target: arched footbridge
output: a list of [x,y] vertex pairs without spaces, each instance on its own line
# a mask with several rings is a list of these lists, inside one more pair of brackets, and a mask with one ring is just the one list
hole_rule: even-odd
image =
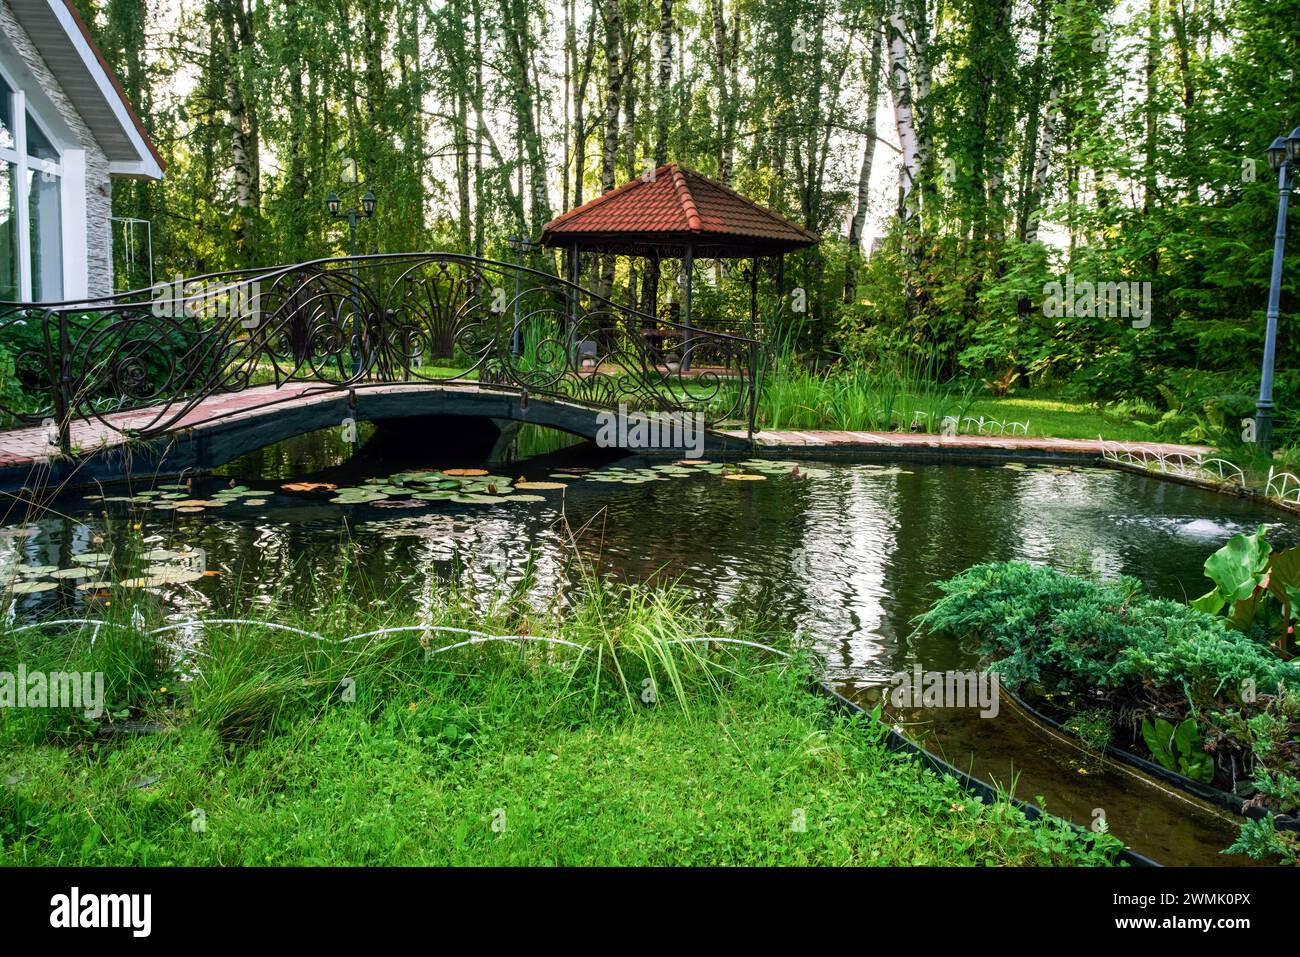
[[[209,275],[86,303],[4,304],[0,309],[0,362],[12,361],[21,393],[0,396],[0,489],[122,480],[129,477],[211,469],[253,449],[317,429],[409,419],[412,443],[439,442],[426,423],[470,418],[532,423],[638,450],[680,450],[702,428],[704,448],[714,451],[750,447],[738,432],[752,436],[763,346],[751,330],[704,329],[657,320],[543,271],[457,254],[425,253],[330,259],[271,269]],[[632,428],[611,428],[621,415]]]

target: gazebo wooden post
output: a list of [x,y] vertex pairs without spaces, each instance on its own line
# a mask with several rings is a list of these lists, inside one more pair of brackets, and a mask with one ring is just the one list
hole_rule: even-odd
[[684,256],[684,282],[682,310],[682,320],[684,328],[682,340],[683,344],[680,368],[682,372],[688,372],[690,367],[690,356],[692,321],[691,311],[692,305],[692,285],[694,254],[693,245],[687,244]]
[[750,313],[751,324],[750,335],[756,334],[758,329],[758,293],[759,257],[755,256],[751,260],[750,291],[751,306]]
[[780,253],[777,260],[776,277],[776,309],[774,313],[774,321],[773,338],[775,339],[784,332],[784,312],[785,308],[784,297],[784,253]]

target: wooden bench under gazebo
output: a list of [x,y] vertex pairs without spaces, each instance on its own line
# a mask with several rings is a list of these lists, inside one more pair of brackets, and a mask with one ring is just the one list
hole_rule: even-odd
[[[682,260],[683,286],[678,325],[656,323],[640,330],[649,347],[666,355],[679,340],[684,370],[690,363],[691,349],[693,272],[695,259],[750,260],[750,325],[745,334],[762,334],[758,313],[760,262],[771,260],[778,302],[784,294],[784,254],[816,244],[820,237],[720,183],[671,162],[555,218],[543,227],[540,244],[567,251],[570,280],[578,286],[582,253],[643,258],[657,265],[648,275],[658,277],[657,263],[665,259]],[[657,318],[657,281],[650,286],[648,316]]]

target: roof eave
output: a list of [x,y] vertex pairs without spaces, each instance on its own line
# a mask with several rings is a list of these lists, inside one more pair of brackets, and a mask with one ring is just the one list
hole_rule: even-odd
[[[70,0],[9,0],[13,13],[48,62],[52,53],[62,53],[65,63],[74,62],[90,82],[80,95],[86,96],[91,87],[102,101],[97,107],[98,118],[87,118],[85,105],[78,102],[72,91],[65,89],[110,161],[110,172],[138,178],[162,179],[165,164],[102,54],[94,43],[89,30]],[[61,50],[43,49],[40,43],[53,44],[59,32],[69,45]],[[65,87],[70,78],[51,63],[56,80]],[[117,144],[111,147],[101,141],[111,130],[108,140],[117,139]]]

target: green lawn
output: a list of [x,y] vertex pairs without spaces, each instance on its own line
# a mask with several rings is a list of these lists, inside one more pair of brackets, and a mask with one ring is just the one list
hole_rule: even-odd
[[1088,439],[1104,438],[1115,442],[1160,441],[1148,424],[1129,418],[1102,411],[1090,404],[1063,399],[1053,394],[1028,391],[1005,397],[977,396],[971,404],[967,416],[974,418],[994,419],[1004,422],[1027,422],[1029,436]]

